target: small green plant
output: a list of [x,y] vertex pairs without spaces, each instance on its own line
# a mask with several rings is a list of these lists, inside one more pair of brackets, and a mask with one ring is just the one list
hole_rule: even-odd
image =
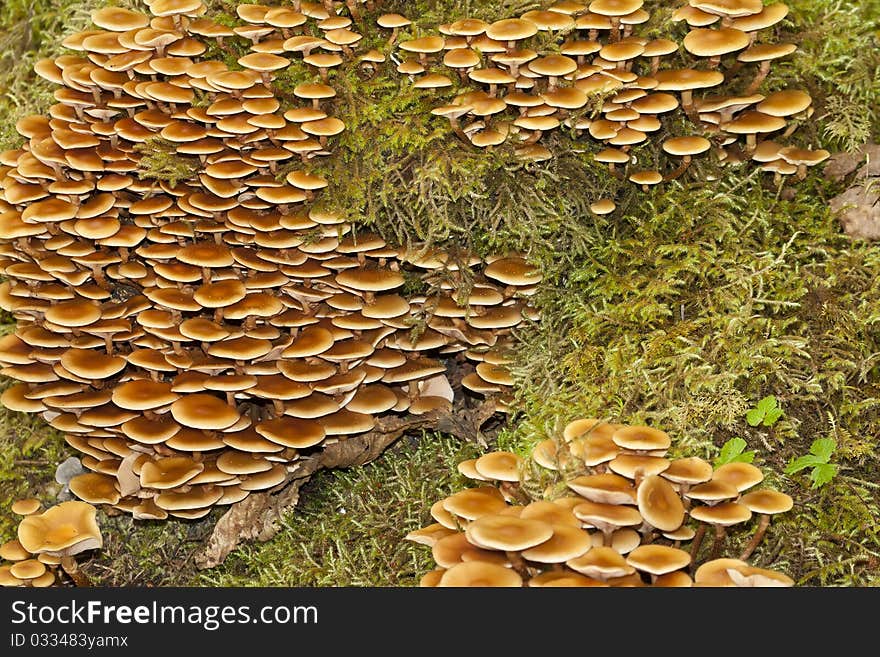
[[832,438],[821,438],[814,441],[810,448],[810,453],[792,460],[785,469],[785,474],[793,474],[812,467],[810,474],[811,488],[816,489],[821,487],[830,482],[838,472],[838,466],[830,462],[833,454],[837,446],[837,442]]
[[777,400],[774,396],[770,395],[760,400],[755,407],[748,411],[746,415],[746,420],[750,426],[755,427],[761,425],[767,427],[772,427],[784,412],[779,408]]
[[755,450],[744,451],[747,446],[746,440],[736,437],[727,441],[722,447],[719,455],[714,461],[714,468],[728,463],[739,462],[750,463],[754,460],[755,454]]

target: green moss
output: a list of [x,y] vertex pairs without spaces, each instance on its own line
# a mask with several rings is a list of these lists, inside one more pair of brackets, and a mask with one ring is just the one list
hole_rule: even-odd
[[322,472],[303,490],[300,505],[282,521],[282,530],[266,544],[246,545],[233,552],[222,565],[203,574],[201,584],[213,586],[415,586],[423,573],[433,568],[430,550],[402,539],[406,533],[432,523],[428,508],[438,499],[465,484],[455,467],[458,462],[476,455],[476,447],[433,434],[424,434],[418,439],[403,439],[385,453],[380,460],[357,469]]
[[197,175],[202,166],[197,157],[182,156],[177,153],[175,144],[160,138],[151,138],[140,144],[135,145],[134,150],[141,155],[138,165],[138,174],[140,178],[153,179],[166,182],[174,186]]

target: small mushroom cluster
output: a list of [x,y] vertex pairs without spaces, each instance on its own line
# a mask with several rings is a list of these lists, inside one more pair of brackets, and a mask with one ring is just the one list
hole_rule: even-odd
[[[539,141],[545,135],[562,127],[578,137],[591,138],[602,144],[594,159],[607,165],[613,174],[645,188],[681,176],[694,157],[714,151],[721,163],[737,163],[750,158],[777,176],[792,174],[803,177],[807,168],[829,157],[829,152],[781,144],[812,111],[811,96],[800,90],[783,90],[764,95],[757,92],[769,72],[772,61],[794,53],[796,45],[759,42],[758,34],[782,21],[789,9],[783,2],[765,6],[760,0],[693,0],[673,13],[673,21],[684,22],[691,28],[680,44],[668,38],[644,38],[634,32],[650,18],[641,0],[594,0],[588,4],[564,0],[547,8],[491,23],[469,17],[440,27],[441,34],[403,41],[398,46],[406,54],[397,71],[409,75],[418,89],[459,88],[452,101],[434,108],[431,113],[447,119],[455,133],[466,143],[485,148],[512,141],[520,158],[540,161],[551,157],[551,151]],[[640,169],[632,158],[632,149],[648,142],[652,133],[671,134],[660,144],[670,164],[659,169]],[[663,67],[663,57],[681,57],[681,45],[692,60],[687,67]],[[690,120],[694,134],[675,135],[679,107]],[[726,82],[745,87],[738,91],[695,98],[693,94],[716,89]],[[779,142],[766,139],[779,134]]]
[[[560,441],[550,439],[537,443],[528,461],[511,452],[492,452],[459,464],[459,472],[480,484],[455,493],[431,506],[432,525],[409,532],[405,539],[430,547],[437,567],[421,577],[420,586],[793,586],[793,580],[782,573],[749,565],[746,560],[762,539],[772,516],[792,509],[793,498],[776,490],[754,487],[764,479],[761,470],[748,463],[730,463],[715,468],[700,457],[665,458],[672,441],[667,433],[647,426],[614,424],[587,417],[567,424]],[[737,558],[720,557],[728,527],[745,525],[755,515],[761,517],[750,542]],[[716,531],[709,558],[699,564],[701,540],[708,526]],[[535,481],[543,485],[550,474],[556,482],[537,495],[528,493]]]
[[[0,153],[0,306],[16,318],[16,332],[0,339],[0,373],[21,382],[5,390],[0,401],[11,410],[41,414],[80,453],[88,472],[70,480],[70,491],[87,503],[112,505],[140,519],[193,518],[284,482],[299,457],[373,428],[378,414],[448,410],[454,397],[443,360],[458,359],[468,390],[494,399],[502,412],[510,376],[504,365],[512,328],[536,314],[529,301],[541,276],[519,253],[485,259],[418,248],[394,249],[378,236],[359,231],[340,213],[316,201],[327,181],[307,169],[311,159],[331,154],[330,140],[346,127],[331,115],[335,95],[328,72],[343,62],[359,38],[336,3],[298,3],[280,8],[246,3],[237,8],[243,24],[232,28],[210,20],[201,0],[151,0],[151,15],[113,6],[93,12],[94,28],[69,36],[64,44],[72,53],[38,62],[36,72],[58,85],[48,116],[25,116],[16,126],[26,141],[20,149]],[[176,183],[141,176],[140,161],[160,146],[192,164],[192,174]],[[232,39],[249,49],[234,68],[206,56],[209,45]],[[296,59],[308,68],[290,98],[277,95],[272,82]]]
[[76,555],[102,548],[103,540],[96,519],[96,508],[90,504],[80,501],[63,502],[40,513],[41,505],[38,500],[31,498],[15,502],[12,506],[12,512],[23,517],[17,529],[18,538],[0,545],[0,558],[13,563],[0,565],[0,586],[11,587],[50,587],[61,581],[59,569],[79,585],[87,584],[87,579],[77,566]]

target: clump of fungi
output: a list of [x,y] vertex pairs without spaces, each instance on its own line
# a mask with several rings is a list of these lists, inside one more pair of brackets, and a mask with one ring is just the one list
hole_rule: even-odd
[[[760,469],[748,463],[730,463],[715,468],[700,457],[665,458],[672,441],[666,432],[646,426],[616,424],[585,417],[567,424],[560,440],[548,439],[536,444],[528,461],[511,452],[492,452],[458,464],[460,473],[480,483],[435,503],[430,510],[434,523],[406,534],[406,539],[430,547],[437,567],[420,578],[420,586],[650,586],[673,587],[704,586],[793,586],[793,580],[783,573],[750,565],[746,561],[765,535],[771,516],[792,509],[793,501],[787,494],[767,488],[754,488],[765,478]],[[756,514],[761,519],[744,551],[734,558],[721,556],[728,530],[745,527]],[[699,562],[702,539],[708,529],[715,535],[707,558]]]
[[[400,249],[357,227],[321,199],[328,182],[309,168],[316,159],[332,155],[334,138],[347,128],[334,114],[336,68],[364,65],[355,49],[362,38],[346,15],[364,3],[241,4],[236,10],[241,23],[233,28],[213,21],[200,0],[147,0],[152,15],[113,6],[92,12],[94,27],[65,39],[69,54],[36,63],[36,73],[57,85],[48,116],[24,116],[16,126],[25,143],[0,157],[0,306],[15,317],[16,331],[0,340],[0,373],[20,382],[5,390],[0,401],[9,410],[39,414],[62,433],[89,471],[69,481],[71,492],[86,503],[116,507],[137,519],[198,518],[256,492],[283,485],[302,458],[316,457],[326,446],[372,431],[380,414],[426,414],[450,409],[454,391],[445,375],[449,361],[465,374],[463,386],[505,413],[510,375],[505,366],[512,328],[537,315],[529,300],[542,276],[518,253],[484,259],[414,246]],[[143,175],[142,159],[163,148],[194,171],[175,183]],[[245,51],[234,66],[208,56],[209,45],[226,46],[233,40]],[[289,96],[277,93],[274,80],[293,65],[306,72]]]
[[78,555],[101,548],[104,542],[96,519],[96,508],[90,504],[76,500],[61,503],[41,512],[41,504],[37,499],[29,498],[16,501],[12,506],[12,512],[23,517],[18,527],[17,538],[0,545],[0,558],[10,562],[0,565],[0,586],[13,587],[49,587],[63,582],[62,572],[77,586],[90,586],[89,578],[78,568],[76,559]]
[[[673,39],[640,37],[638,30],[650,17],[641,0],[594,0],[588,3],[560,1],[546,9],[490,23],[469,17],[439,27],[441,33],[398,42],[403,59],[397,70],[408,75],[419,89],[456,88],[455,96],[432,109],[432,114],[445,118],[462,141],[484,149],[511,142],[522,160],[541,161],[553,156],[541,138],[557,130],[565,130],[579,140],[598,143],[595,161],[608,164],[611,173],[644,189],[681,176],[694,158],[714,155],[722,165],[751,159],[781,182],[782,176],[804,177],[806,169],[829,157],[829,152],[783,144],[799,125],[813,113],[810,95],[795,88],[759,94],[773,61],[792,55],[797,45],[774,43],[772,35],[763,36],[787,15],[788,6],[781,2],[765,6],[760,0],[691,0],[672,14],[673,21],[686,23],[688,31],[680,43]],[[632,158],[633,149],[649,143],[653,134],[663,135],[659,169],[646,169]],[[689,132],[681,135],[682,118],[688,119]]]

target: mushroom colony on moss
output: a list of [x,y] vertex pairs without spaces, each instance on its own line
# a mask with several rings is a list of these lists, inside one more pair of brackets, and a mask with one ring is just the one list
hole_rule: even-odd
[[[789,7],[781,2],[765,6],[760,0],[692,0],[675,10],[671,20],[684,23],[690,28],[680,44],[672,39],[640,37],[639,30],[650,18],[642,0],[594,0],[588,3],[564,1],[492,23],[468,17],[439,27],[439,33],[400,42],[399,72],[409,75],[416,87],[428,90],[459,89],[453,97],[436,106],[431,113],[446,118],[463,142],[484,148],[511,142],[522,159],[541,161],[553,155],[541,142],[543,135],[562,129],[581,140],[602,145],[594,160],[607,164],[612,174],[645,188],[680,177],[695,157],[715,157],[723,165],[752,160],[779,180],[784,175],[805,176],[806,168],[829,158],[830,152],[785,144],[787,139],[812,112],[812,98],[797,88],[758,93],[773,61],[790,56],[798,48],[792,43],[772,43],[772,28],[786,17]],[[651,144],[653,132],[663,134],[661,152],[633,157],[637,150]],[[610,211],[599,205],[597,213]]]
[[[560,438],[538,442],[527,460],[511,452],[493,452],[459,463],[459,472],[479,483],[436,502],[429,510],[435,523],[407,534],[405,539],[430,547],[437,568],[423,575],[420,586],[670,586],[794,586],[794,581],[783,573],[750,565],[747,560],[764,536],[772,516],[792,509],[793,499],[786,494],[760,485],[765,475],[753,464],[736,462],[714,467],[700,457],[666,458],[672,441],[667,433],[647,426],[615,424],[587,417],[567,424]],[[745,531],[755,528],[750,540],[741,552],[733,557],[722,555],[728,531]],[[713,536],[707,556],[703,538],[708,530]]]
[[[328,70],[358,60],[353,48],[360,38],[345,13],[359,10],[357,2],[238,6],[239,25],[230,27],[212,20],[201,0],[148,0],[151,15],[112,6],[93,12],[94,27],[64,40],[70,54],[37,62],[36,73],[57,85],[48,116],[26,116],[17,123],[23,145],[0,156],[0,306],[16,319],[15,333],[0,339],[0,374],[19,380],[0,399],[11,410],[38,414],[63,433],[90,472],[72,478],[69,490],[86,503],[114,506],[140,519],[199,518],[213,508],[283,484],[300,459],[373,428],[380,414],[422,414],[451,407],[453,394],[443,361],[455,360],[469,391],[496,399],[496,410],[505,412],[510,375],[505,366],[512,328],[537,315],[529,300],[542,276],[517,253],[484,259],[419,247],[397,248],[355,226],[320,200],[329,182],[309,170],[311,162],[332,155],[334,137],[346,128],[333,114],[337,91]],[[141,176],[140,160],[161,147],[195,166],[177,182]],[[272,82],[289,67],[304,71],[291,96],[276,93]],[[233,65],[209,56],[231,40],[245,51]]]
[[102,534],[96,520],[97,509],[92,505],[78,500],[63,502],[41,512],[41,504],[37,499],[29,498],[14,502],[10,511],[23,517],[17,529],[17,538],[0,545],[0,557],[7,562],[0,565],[0,586],[49,587],[62,581],[64,573],[78,585],[87,583],[78,568],[76,560],[77,555],[101,548],[103,544]]

